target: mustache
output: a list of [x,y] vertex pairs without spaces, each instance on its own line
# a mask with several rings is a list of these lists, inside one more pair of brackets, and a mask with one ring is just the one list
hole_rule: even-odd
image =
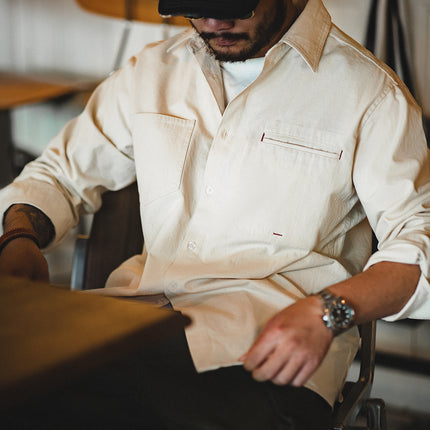
[[199,34],[202,37],[206,40],[208,41],[216,38],[221,37],[226,40],[232,41],[245,40],[249,40],[250,38],[248,34],[244,33],[237,33],[221,32],[215,33],[217,32],[203,32]]

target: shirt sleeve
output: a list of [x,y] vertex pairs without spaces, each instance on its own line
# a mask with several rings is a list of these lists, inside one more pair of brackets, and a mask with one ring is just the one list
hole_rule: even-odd
[[400,312],[387,318],[388,321],[403,318],[430,318],[430,287],[428,282],[430,274],[430,160],[422,124],[421,111],[403,85],[395,82],[386,86],[363,120],[356,155],[353,178],[358,195],[379,243],[378,250],[370,258],[364,270],[379,262],[388,261],[420,265],[422,275],[414,295]]
[[28,164],[14,182],[0,191],[0,213],[4,213],[12,204],[19,203],[31,204],[44,212],[54,224],[56,233],[53,245],[61,241],[78,221],[80,213],[93,213],[101,206],[101,193],[107,190],[118,190],[132,183],[136,179],[130,124],[132,99],[130,90],[133,78],[133,64],[131,60],[125,67],[106,80],[95,90],[82,114],[68,123],[58,135],[52,140],[39,158]]

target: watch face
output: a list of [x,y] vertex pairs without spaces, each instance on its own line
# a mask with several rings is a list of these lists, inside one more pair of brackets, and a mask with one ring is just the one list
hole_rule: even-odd
[[332,307],[331,312],[331,319],[334,326],[340,328],[345,328],[349,326],[355,313],[343,300],[338,302]]

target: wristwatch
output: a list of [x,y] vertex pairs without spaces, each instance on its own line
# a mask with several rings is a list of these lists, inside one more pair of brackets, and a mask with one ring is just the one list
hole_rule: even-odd
[[351,305],[343,298],[332,294],[327,290],[325,289],[316,294],[323,300],[323,310],[324,314],[322,318],[324,323],[333,333],[336,336],[346,331],[352,327],[355,322],[354,318],[355,312]]

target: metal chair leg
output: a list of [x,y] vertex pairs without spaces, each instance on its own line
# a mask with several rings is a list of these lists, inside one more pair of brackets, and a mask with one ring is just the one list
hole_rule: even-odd
[[367,422],[369,430],[387,430],[385,402],[381,399],[370,399],[366,401],[367,411]]

